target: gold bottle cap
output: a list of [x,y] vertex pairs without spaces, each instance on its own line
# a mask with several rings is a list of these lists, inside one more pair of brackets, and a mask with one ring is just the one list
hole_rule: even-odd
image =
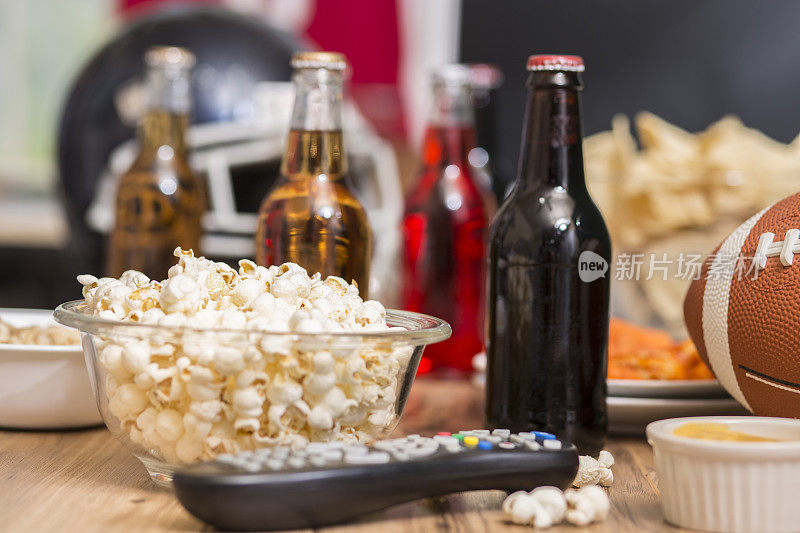
[[298,52],[293,55],[291,62],[291,66],[296,69],[325,69],[329,70],[342,71],[346,69],[348,65],[347,59],[343,54],[336,52]]
[[178,47],[162,46],[156,46],[148,49],[145,55],[145,61],[148,66],[157,67],[166,67],[189,68],[193,67],[196,61],[194,54],[187,49]]

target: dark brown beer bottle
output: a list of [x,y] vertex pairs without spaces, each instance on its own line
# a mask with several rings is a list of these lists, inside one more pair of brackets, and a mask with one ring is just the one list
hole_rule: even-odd
[[196,58],[189,51],[174,47],[154,47],[146,53],[148,109],[140,122],[137,134],[140,145],[140,151],[129,170],[121,177],[116,194],[115,221],[110,238],[107,259],[107,273],[114,277],[129,269],[139,270],[154,279],[163,279],[176,260],[173,254],[175,248],[193,249],[198,255],[201,232],[201,217],[206,207],[204,183],[189,167],[185,136],[190,105],[190,74]]
[[289,135],[279,178],[261,204],[256,239],[256,263],[266,266],[295,262],[312,274],[318,272],[325,276],[333,275],[357,282],[361,296],[366,300],[369,288],[369,266],[371,255],[371,230],[365,211],[353,192],[347,174],[347,163],[342,134],[342,95],[343,75],[347,65],[343,54],[328,52],[306,52],[296,54],[292,60],[296,93]]
[[531,56],[528,61],[528,99],[518,175],[513,191],[499,210],[490,230],[487,323],[487,419],[489,427],[504,427],[514,431],[537,430],[553,433],[576,444],[582,454],[597,454],[604,443],[606,428],[606,366],[608,327],[610,240],[603,218],[587,192],[584,175],[580,105],[582,59],[575,56]]

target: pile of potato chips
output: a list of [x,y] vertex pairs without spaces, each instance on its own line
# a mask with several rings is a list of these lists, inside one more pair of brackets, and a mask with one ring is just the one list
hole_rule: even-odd
[[[707,254],[729,233],[748,217],[769,204],[800,190],[800,136],[789,144],[780,143],[745,125],[735,116],[724,117],[700,133],[692,134],[649,113],[643,112],[634,117],[638,143],[632,134],[628,118],[622,114],[613,117],[611,130],[585,138],[584,151],[588,186],[593,197],[603,213],[612,236],[615,255],[626,253],[675,257],[681,253]],[[666,329],[675,335],[683,334],[682,303],[689,281],[671,276],[666,280],[658,276],[640,283],[616,284],[615,290],[626,304],[622,314],[634,317],[652,314],[646,322]],[[643,293],[645,302],[637,305],[632,293]],[[645,264],[639,279],[645,279],[649,273]]]

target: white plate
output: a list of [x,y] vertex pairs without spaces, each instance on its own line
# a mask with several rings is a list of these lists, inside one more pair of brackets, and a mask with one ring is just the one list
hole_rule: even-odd
[[[53,346],[10,344],[0,344],[0,427],[31,429],[59,429],[92,426],[102,423],[91,387],[81,346]],[[51,310],[15,309],[0,309],[0,318],[17,327],[33,325],[42,326],[55,325]]]
[[657,420],[690,416],[739,415],[746,415],[750,413],[737,402],[730,398],[714,399],[669,399],[647,398],[626,398],[609,396],[607,400],[609,427],[609,432],[616,434],[643,434],[647,424]]
[[640,380],[608,379],[608,395],[618,397],[659,398],[727,398],[730,397],[716,379],[704,380]]

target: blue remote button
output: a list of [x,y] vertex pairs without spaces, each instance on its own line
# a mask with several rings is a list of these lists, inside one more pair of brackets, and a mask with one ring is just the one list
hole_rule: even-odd
[[478,444],[477,448],[481,450],[491,450],[493,446],[491,442],[486,441],[482,440]]
[[537,439],[546,440],[551,440],[556,438],[555,435],[549,433],[536,431],[531,431],[531,435],[532,433]]

